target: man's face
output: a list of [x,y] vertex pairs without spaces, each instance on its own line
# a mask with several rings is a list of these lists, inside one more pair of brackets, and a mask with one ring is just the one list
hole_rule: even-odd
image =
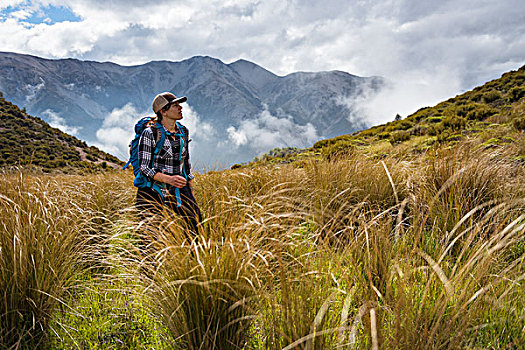
[[164,117],[171,119],[178,120],[182,119],[183,118],[182,113],[182,106],[178,103],[171,103],[165,111]]

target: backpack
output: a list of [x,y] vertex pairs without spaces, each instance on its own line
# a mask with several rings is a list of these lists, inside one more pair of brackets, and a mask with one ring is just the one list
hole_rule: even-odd
[[[184,143],[186,136],[181,125],[177,121],[177,125],[181,132],[180,134],[172,133],[166,133],[163,126],[158,122],[156,117],[147,116],[140,119],[134,126],[135,135],[130,144],[130,157],[127,163],[124,165],[123,170],[127,169],[131,163],[135,177],[133,183],[136,188],[150,188],[160,194],[162,201],[164,201],[164,192],[166,185],[149,179],[141,173],[138,156],[138,148],[139,140],[144,130],[149,127],[152,127],[156,141],[150,166],[153,167],[154,160],[158,155],[164,143],[167,134],[180,137],[181,145],[179,155],[179,161],[181,160]],[[175,194],[177,202],[177,207],[181,207],[180,192],[179,188],[175,188]],[[183,163],[182,174],[187,180],[187,175]]]

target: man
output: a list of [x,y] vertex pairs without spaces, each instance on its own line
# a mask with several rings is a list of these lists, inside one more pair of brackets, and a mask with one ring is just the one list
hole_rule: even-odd
[[[188,129],[177,122],[183,118],[181,103],[187,101],[186,97],[177,97],[169,92],[163,92],[154,98],[152,106],[157,118],[157,123],[153,126],[146,128],[139,139],[138,153],[140,172],[161,189],[160,193],[152,188],[147,187],[137,189],[136,204],[143,217],[147,216],[149,211],[158,214],[163,207],[167,207],[183,217],[188,227],[190,235],[198,235],[198,225],[202,220],[201,213],[194,196],[193,187],[194,176],[191,172],[191,167],[188,144],[190,140]],[[154,152],[156,142],[161,142],[161,133],[165,135],[164,142],[157,156]]]

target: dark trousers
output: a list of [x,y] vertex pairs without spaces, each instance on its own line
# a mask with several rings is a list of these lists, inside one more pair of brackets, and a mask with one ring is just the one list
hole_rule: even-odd
[[188,240],[199,234],[198,229],[198,225],[202,220],[201,212],[188,185],[180,189],[181,206],[177,207],[176,197],[174,195],[166,196],[164,203],[159,193],[149,188],[139,188],[136,197],[136,208],[138,209],[140,218],[145,219],[155,215],[155,216],[159,215],[163,207],[167,207],[175,213],[183,218],[187,226]]

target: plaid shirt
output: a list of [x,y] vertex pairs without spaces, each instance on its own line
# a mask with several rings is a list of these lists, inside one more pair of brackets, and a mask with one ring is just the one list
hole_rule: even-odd
[[[169,175],[183,175],[183,166],[189,181],[195,177],[191,174],[191,166],[189,158],[189,150],[188,146],[189,138],[189,132],[187,128],[182,126],[185,140],[181,159],[179,162],[180,142],[180,137],[173,137],[166,135],[165,141],[159,153],[153,162],[153,167],[151,167],[151,162],[156,142],[155,136],[152,127],[146,128],[143,132],[139,140],[138,151],[140,170],[144,175],[152,180],[155,174],[159,172]],[[156,132],[160,135],[160,129]],[[165,132],[168,131],[163,125]]]

